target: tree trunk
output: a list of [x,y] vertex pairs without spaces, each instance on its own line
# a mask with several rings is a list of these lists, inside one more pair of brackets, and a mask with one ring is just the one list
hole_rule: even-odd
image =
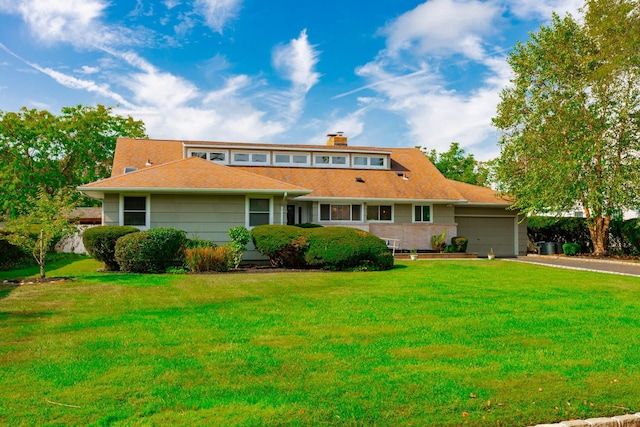
[[611,216],[595,216],[597,217],[592,217],[587,221],[590,234],[594,249],[593,255],[600,256],[606,255],[608,251],[609,241],[609,235]]
[[40,234],[40,255],[39,259],[40,273],[40,278],[45,278],[45,257],[46,255],[44,249],[44,244],[43,237],[44,231],[45,230],[41,229]]

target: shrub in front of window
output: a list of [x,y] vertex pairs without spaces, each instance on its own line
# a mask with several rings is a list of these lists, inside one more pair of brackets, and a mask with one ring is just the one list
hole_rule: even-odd
[[576,243],[566,243],[562,245],[563,253],[568,256],[574,256],[580,253],[580,248],[581,248],[580,244]]
[[251,229],[251,238],[257,251],[269,258],[273,266],[292,268],[304,268],[306,264],[304,259],[304,255],[309,246],[307,239],[308,230],[296,226],[278,225],[263,225]]
[[105,270],[110,271],[116,271],[120,270],[119,265],[115,258],[115,249],[117,240],[126,235],[139,232],[139,229],[131,226],[98,226],[86,229],[82,236],[84,245],[89,255],[105,264]]
[[326,227],[308,230],[309,247],[305,254],[305,262],[311,267],[335,270],[341,270],[353,268],[360,268],[376,270],[387,270],[393,267],[393,256],[383,240],[372,234],[362,230],[346,227]]
[[155,228],[123,236],[116,242],[115,257],[122,271],[140,273],[164,273],[170,265],[181,265],[184,261],[184,248],[186,240],[186,235],[184,231],[171,228]]
[[229,244],[213,247],[198,247],[185,250],[185,260],[191,272],[207,272],[211,271],[222,272],[227,272],[233,263],[233,250]]

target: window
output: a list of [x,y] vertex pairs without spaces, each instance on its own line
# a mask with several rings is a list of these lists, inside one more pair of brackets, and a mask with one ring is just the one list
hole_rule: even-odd
[[222,162],[226,161],[226,153],[222,152],[209,152],[209,160],[214,161],[218,161]]
[[145,227],[147,226],[147,196],[122,196],[122,225],[128,226]]
[[316,156],[315,159],[315,163],[318,164],[329,164],[330,160],[330,156],[326,155],[321,155],[323,156]]
[[369,162],[370,166],[381,167],[385,166],[384,165],[384,158],[382,157],[371,157],[369,160]]
[[368,157],[356,156],[353,159],[353,165],[356,166],[367,166],[368,162]]
[[414,208],[414,222],[431,222],[431,206],[429,205],[415,205]]
[[388,205],[382,205],[378,206],[374,205],[368,205],[367,208],[367,221],[392,221],[392,207]]
[[206,152],[194,151],[192,153],[191,151],[191,156],[194,157],[198,157],[204,159],[208,158],[207,157],[207,153]]
[[257,163],[266,163],[267,161],[267,155],[265,154],[252,154],[252,162]]
[[298,164],[307,164],[308,162],[308,157],[305,155],[293,155],[293,163]]
[[276,154],[275,157],[275,163],[283,163],[287,164],[290,163],[290,158],[291,156],[287,154]]
[[248,227],[254,227],[260,225],[271,224],[271,199],[267,198],[250,198],[248,201]]
[[340,205],[320,204],[320,221],[361,221],[361,205],[350,205],[348,204]]
[[338,165],[343,166],[341,165],[346,165],[346,159],[348,159],[344,156],[332,156],[332,158],[331,160],[333,165]]
[[250,158],[249,154],[247,153],[235,153],[234,156],[234,161],[237,162],[249,162]]

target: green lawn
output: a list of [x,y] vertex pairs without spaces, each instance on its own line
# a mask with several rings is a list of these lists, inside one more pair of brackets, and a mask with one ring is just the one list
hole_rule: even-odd
[[[93,425],[100,426],[215,425],[311,425],[522,426],[565,419],[616,415],[640,410],[640,280],[636,278],[564,270],[500,261],[402,261],[393,271],[366,273],[289,273],[193,275],[131,275],[95,272],[99,265],[88,258],[50,266],[49,275],[78,276],[75,282],[39,285],[0,286],[0,425]],[[0,278],[17,274],[4,272]]]

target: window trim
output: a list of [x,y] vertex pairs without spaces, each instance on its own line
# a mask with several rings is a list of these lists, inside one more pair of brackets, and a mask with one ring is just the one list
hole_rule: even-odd
[[250,213],[251,215],[250,206],[250,199],[269,199],[269,220],[268,224],[274,224],[274,197],[271,195],[257,195],[253,194],[251,195],[245,195],[245,227],[250,230],[256,226],[250,226]]
[[[388,169],[389,155],[380,155],[366,154],[352,153],[353,160],[350,166],[355,169]],[[366,165],[355,165],[355,158],[366,158]],[[383,159],[383,165],[372,165],[370,160],[375,159]]]
[[371,207],[375,207],[374,206],[378,208],[378,219],[380,216],[380,207],[385,206],[389,206],[391,209],[391,218],[388,220],[375,219],[371,220],[365,218],[366,222],[373,223],[393,223],[395,219],[395,213],[394,204],[388,204],[390,205],[382,204],[367,204],[365,211],[365,216],[370,206]]
[[[363,204],[359,203],[350,203],[346,202],[344,203],[318,203],[318,222],[331,222],[338,223],[351,222],[360,223],[364,222],[363,217],[365,210]],[[335,220],[331,219],[332,206],[349,206],[349,220]],[[324,204],[329,206],[329,219],[322,219],[321,215],[322,215],[321,208]],[[360,210],[360,218],[355,220],[353,218],[353,206],[358,206]]]
[[[351,157],[349,153],[337,153],[317,152],[313,152],[312,155],[313,167],[328,168],[351,168]],[[328,157],[328,163],[322,163],[317,161],[317,157]],[[345,162],[342,164],[334,164],[334,158],[344,158]]]
[[[230,153],[229,164],[234,165],[249,165],[272,166],[272,156],[270,151],[252,151],[236,150],[232,150]],[[245,154],[249,156],[249,161],[237,161],[234,157],[238,154]],[[266,162],[259,162],[253,161],[253,156],[257,154],[266,156]]]
[[[433,223],[433,219],[434,213],[433,204],[429,203],[415,203],[413,204],[412,205],[412,223],[428,224]],[[430,212],[429,221],[424,221],[421,219],[417,220],[415,216],[415,211],[417,206],[418,207],[424,208],[424,207],[428,206],[430,210]]]
[[[272,162],[273,166],[290,166],[305,167],[309,167],[311,163],[311,153],[307,152],[306,153],[296,152],[273,151]],[[288,155],[291,160],[288,162],[276,162],[276,155]],[[298,156],[305,157],[306,161],[303,163],[297,163],[293,161],[293,156]]]
[[151,198],[149,193],[140,194],[130,193],[119,193],[119,225],[124,226],[124,197],[145,197],[145,226],[132,226],[142,230],[146,230],[150,228],[151,204],[150,200]]

